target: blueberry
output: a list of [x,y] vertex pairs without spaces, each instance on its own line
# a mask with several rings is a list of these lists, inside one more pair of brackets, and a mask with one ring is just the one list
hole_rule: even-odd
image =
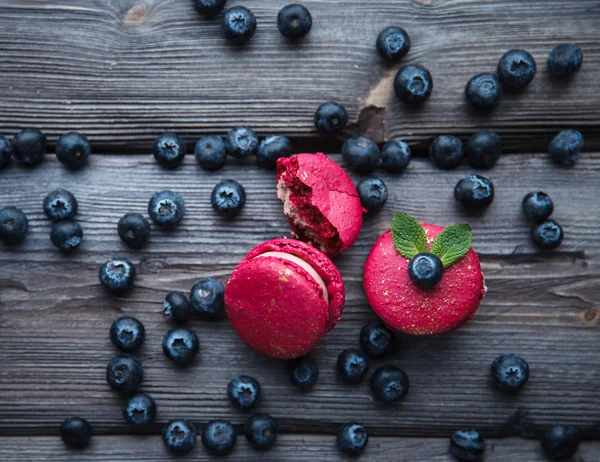
[[180,136],[174,133],[168,133],[160,134],[155,140],[152,148],[153,154],[158,164],[168,168],[174,168],[178,166],[183,162],[186,152],[186,147],[185,140]]
[[185,206],[183,198],[175,192],[169,190],[165,190],[160,192],[155,193],[151,198],[148,205],[148,212],[150,219],[158,225],[167,229],[171,229],[177,226],[184,217],[185,210]]
[[317,382],[319,374],[319,370],[316,362],[309,358],[304,357],[303,357],[288,361],[288,366],[290,374],[290,379],[292,384],[303,390],[311,389]]
[[139,348],[144,341],[145,335],[145,329],[143,324],[135,318],[130,316],[121,316],[114,321],[110,327],[109,336],[113,345],[119,349],[126,352],[132,352]]
[[150,236],[151,230],[150,224],[144,216],[138,213],[128,213],[119,220],[117,227],[118,234],[121,240],[129,247],[133,249],[140,249],[145,246]]
[[376,41],[376,47],[378,52],[383,59],[388,62],[396,62],[402,59],[408,52],[411,45],[411,41],[409,35],[402,27],[391,26],[382,30],[379,34]]
[[196,427],[190,421],[180,419],[170,421],[163,427],[162,434],[162,438],[164,443],[168,450],[176,455],[182,456],[189,453],[195,447],[197,435]]
[[451,438],[451,454],[462,461],[476,462],[482,459],[486,445],[484,440],[475,429],[470,430],[460,430],[454,433]]
[[529,377],[530,368],[527,362],[517,355],[513,354],[506,354],[500,356],[494,360],[491,366],[491,372],[492,378],[497,387],[506,391],[517,391],[526,383]]
[[0,169],[4,168],[9,162],[12,154],[12,145],[8,139],[4,136],[0,136]]
[[142,365],[138,358],[130,354],[121,353],[114,356],[107,365],[106,372],[106,380],[111,389],[123,395],[133,395],[139,388],[143,378],[143,370]]
[[233,451],[237,436],[234,427],[229,421],[221,420],[215,420],[208,423],[202,434],[202,443],[208,453],[212,455],[227,455]]
[[57,159],[65,166],[72,169],[79,169],[85,166],[88,162],[89,157],[91,153],[91,148],[87,138],[83,135],[77,132],[70,132],[61,136],[57,141],[55,150]]
[[554,204],[551,198],[545,193],[540,191],[538,192],[530,192],[523,198],[522,205],[524,213],[528,218],[538,222],[547,220],[552,214],[554,210]]
[[384,182],[378,177],[369,176],[361,179],[357,186],[357,189],[361,204],[367,211],[375,211],[383,207],[388,198],[388,189]]
[[245,158],[256,154],[259,145],[259,141],[257,135],[251,128],[238,126],[229,131],[225,139],[225,145],[227,154],[235,158]]
[[240,375],[232,378],[227,387],[227,395],[230,402],[240,409],[245,410],[252,407],[260,397],[261,388],[259,382],[254,378],[250,376]]
[[192,329],[184,328],[177,328],[169,331],[164,335],[162,343],[163,351],[165,355],[179,366],[190,366],[199,350],[199,341],[196,333]]
[[409,105],[419,105],[429,98],[433,88],[433,80],[429,71],[421,65],[408,65],[401,68],[396,75],[394,82],[394,90],[397,96],[405,103]]
[[520,90],[529,84],[535,76],[536,72],[536,64],[532,55],[525,50],[517,49],[512,49],[505,53],[500,60],[497,67],[497,73],[500,80],[507,88],[514,90]]
[[345,382],[352,383],[359,383],[364,378],[368,371],[368,358],[361,350],[354,348],[344,350],[338,357],[337,362],[337,370],[340,376]]
[[188,299],[184,293],[176,291],[173,291],[168,293],[163,304],[163,316],[178,324],[183,324],[188,320],[191,314],[191,306]]
[[244,432],[248,442],[253,449],[265,450],[271,447],[274,443],[277,437],[278,431],[278,427],[276,422],[269,414],[255,414],[250,417],[245,425]]
[[465,88],[465,94],[468,102],[473,106],[484,109],[490,108],[496,105],[500,99],[502,91],[502,84],[496,75],[489,73],[483,73],[477,75],[470,79]]
[[566,460],[576,453],[580,444],[580,437],[576,427],[569,425],[556,425],[547,429],[544,433],[541,439],[541,446],[547,458],[551,460]]
[[300,4],[289,4],[281,9],[278,14],[277,25],[279,30],[282,35],[291,40],[297,40],[307,35],[312,27],[312,17],[308,9],[304,6]]
[[442,135],[435,138],[430,147],[429,154],[432,161],[434,163],[441,169],[453,169],[459,166],[462,162],[465,155],[464,147],[462,142],[458,137],[447,135]]
[[538,224],[532,228],[531,235],[534,244],[541,249],[546,250],[550,250],[555,249],[560,246],[564,238],[564,234],[561,226],[555,220],[547,220]]
[[582,149],[584,145],[584,139],[582,134],[578,131],[570,129],[562,131],[553,139],[548,148],[548,151],[553,161],[559,163],[566,165],[574,165],[578,160]]
[[154,421],[156,414],[156,405],[153,399],[148,394],[137,394],[128,399],[122,409],[124,418],[130,423],[137,425],[148,425]]
[[395,366],[383,366],[376,370],[372,375],[370,379],[370,388],[374,396],[378,399],[389,403],[398,401],[404,398],[409,389],[409,379],[405,372]]
[[314,115],[314,120],[315,126],[320,133],[325,134],[330,134],[342,132],[346,126],[348,121],[348,114],[345,108],[341,105],[335,102],[326,102],[319,106]]
[[248,42],[256,32],[257,24],[255,16],[249,9],[242,6],[236,6],[227,10],[222,20],[221,30],[225,38],[235,44],[244,44]]
[[368,442],[368,435],[365,428],[361,425],[357,423],[348,423],[340,426],[337,435],[337,444],[340,451],[347,455],[354,456],[360,455],[364,450]]
[[489,206],[494,201],[494,187],[490,180],[481,176],[473,174],[469,174],[459,181],[455,187],[454,193],[455,199],[459,201],[463,207],[469,210],[480,210]]
[[376,169],[379,163],[381,157],[381,153],[377,145],[370,140],[364,137],[355,137],[347,140],[342,147],[342,155],[344,159],[353,170],[362,173],[368,173]]
[[224,287],[218,280],[211,278],[201,278],[193,286],[190,293],[190,301],[194,312],[205,318],[210,319],[220,318],[224,312]]
[[15,136],[12,141],[12,154],[16,161],[21,164],[27,166],[33,166],[41,162],[44,157],[46,149],[46,138],[41,131],[34,129],[25,129]]
[[63,442],[67,445],[75,449],[83,449],[89,445],[92,434],[92,428],[86,419],[78,417],[69,417],[64,419],[59,428],[60,435]]
[[7,207],[0,210],[0,240],[6,245],[15,245],[20,243],[24,240],[28,230],[28,220],[26,215],[19,209],[15,207]]
[[414,284],[421,288],[429,289],[437,285],[442,280],[443,274],[443,266],[439,257],[433,254],[425,252],[421,252],[414,256],[410,261],[408,267],[408,273],[410,278]]
[[83,230],[79,223],[72,221],[61,221],[54,224],[51,229],[50,238],[52,244],[60,250],[67,253],[72,251],[79,247],[83,237]]
[[196,10],[202,15],[208,18],[215,17],[222,10],[225,5],[227,0],[193,0]]
[[205,136],[198,139],[194,151],[196,160],[202,169],[211,171],[221,169],[225,164],[227,155],[225,143],[221,137],[217,136]]
[[411,158],[411,151],[408,144],[398,139],[392,139],[385,144],[381,152],[381,158],[383,167],[388,171],[394,173],[399,173],[404,171],[409,165]]
[[244,187],[238,182],[232,179],[228,179],[220,182],[215,186],[211,194],[211,204],[214,210],[221,215],[230,218],[236,216],[244,206],[246,201],[246,196]]
[[547,64],[550,72],[554,77],[563,78],[568,76],[578,71],[581,67],[583,60],[583,54],[580,47],[574,43],[569,43],[556,46],[550,53],[548,57]]
[[277,159],[292,156],[292,146],[290,140],[284,136],[268,136],[262,140],[257,151],[257,162],[259,166],[270,168],[275,168]]
[[99,272],[99,276],[101,284],[114,293],[124,291],[132,287],[136,274],[135,266],[126,258],[113,258],[102,265]]
[[373,358],[384,356],[394,351],[395,347],[395,337],[394,332],[387,328],[381,321],[377,320],[368,323],[363,326],[360,332],[360,342],[361,348],[366,355]]
[[48,219],[55,223],[63,220],[72,220],[76,215],[78,208],[78,203],[74,195],[70,192],[64,189],[58,189],[51,192],[44,198],[43,207],[44,212]]
[[502,139],[497,133],[485,130],[476,133],[470,137],[466,144],[466,155],[471,165],[477,168],[486,169],[492,168],[502,154]]

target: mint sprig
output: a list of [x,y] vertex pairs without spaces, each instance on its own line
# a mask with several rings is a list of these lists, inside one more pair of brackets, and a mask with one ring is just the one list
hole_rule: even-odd
[[418,221],[409,215],[404,213],[396,213],[392,219],[390,227],[394,245],[398,252],[406,258],[411,259],[419,253],[428,251],[427,241],[427,237],[424,229]]

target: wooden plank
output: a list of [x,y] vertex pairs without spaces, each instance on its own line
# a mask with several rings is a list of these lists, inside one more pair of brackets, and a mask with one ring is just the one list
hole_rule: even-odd
[[[192,140],[205,133],[223,134],[234,125],[249,124],[261,134],[280,133],[296,138],[297,146],[310,144],[315,134],[312,117],[317,106],[326,100],[338,100],[348,108],[351,122],[347,135],[363,132],[378,142],[399,136],[422,148],[433,136],[449,132],[466,136],[483,127],[497,130],[505,138],[507,150],[544,150],[553,134],[567,127],[582,129],[589,149],[599,149],[600,107],[597,103],[595,70],[600,64],[600,6],[596,0],[579,0],[566,6],[564,0],[525,1],[443,0],[322,2],[314,0],[304,2],[313,14],[314,26],[309,36],[298,45],[289,45],[276,30],[276,16],[282,2],[267,0],[251,5],[258,19],[258,32],[247,48],[233,48],[221,37],[219,20],[202,20],[194,11],[190,0],[135,0],[74,2],[63,0],[36,1],[10,0],[0,4],[0,41],[3,51],[0,61],[0,133],[12,134],[24,127],[40,127],[53,142],[64,131],[79,130],[88,135],[97,151],[105,148],[149,151],[151,140],[164,130],[175,130]],[[522,94],[507,94],[497,110],[485,115],[471,111],[464,100],[463,87],[476,72],[493,72],[503,52],[516,47],[528,49],[537,60],[539,72],[533,83]],[[430,101],[420,110],[410,110],[393,96],[392,81],[399,66],[385,67],[373,47],[379,30],[391,24],[403,25],[412,36],[412,49],[402,64],[421,63],[431,69],[436,85]],[[551,80],[545,66],[547,55],[556,44],[574,40],[582,46],[585,57],[583,69],[568,83]]]

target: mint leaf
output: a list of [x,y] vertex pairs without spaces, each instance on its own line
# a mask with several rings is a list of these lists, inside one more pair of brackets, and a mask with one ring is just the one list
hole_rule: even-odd
[[431,246],[431,252],[440,258],[445,269],[466,255],[471,246],[472,238],[472,232],[471,227],[467,224],[455,224],[447,227],[436,237]]
[[393,241],[395,247],[398,252],[407,259],[411,259],[419,253],[428,251],[427,242],[427,237],[424,229],[418,221],[409,215],[404,213],[396,213],[393,217],[390,227]]

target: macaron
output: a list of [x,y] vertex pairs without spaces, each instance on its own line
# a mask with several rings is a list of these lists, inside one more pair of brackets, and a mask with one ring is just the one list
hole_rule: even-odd
[[345,301],[345,289],[340,273],[327,256],[312,246],[298,240],[282,238],[268,241],[253,248],[234,270],[225,288],[225,308],[234,330],[247,345],[263,354],[276,358],[289,359],[303,356],[314,348],[317,344],[339,321]]
[[363,211],[357,191],[352,181],[342,167],[321,153],[314,154],[298,154],[291,157],[278,159],[276,172],[277,184],[277,196],[284,206],[284,214],[288,216],[293,236],[301,240],[310,243],[329,256],[345,251],[356,241],[361,228]]
[[[408,272],[409,260],[400,254],[395,248],[391,231],[389,230],[378,238],[371,250],[364,268],[364,287],[370,304],[375,312],[390,329],[413,335],[429,335],[440,334],[463,326],[473,317],[486,291],[478,255],[470,248],[462,258],[444,270],[442,280],[432,288],[424,289],[417,286],[410,278]],[[421,223],[426,232],[429,250],[434,239],[444,228],[436,225]]]

